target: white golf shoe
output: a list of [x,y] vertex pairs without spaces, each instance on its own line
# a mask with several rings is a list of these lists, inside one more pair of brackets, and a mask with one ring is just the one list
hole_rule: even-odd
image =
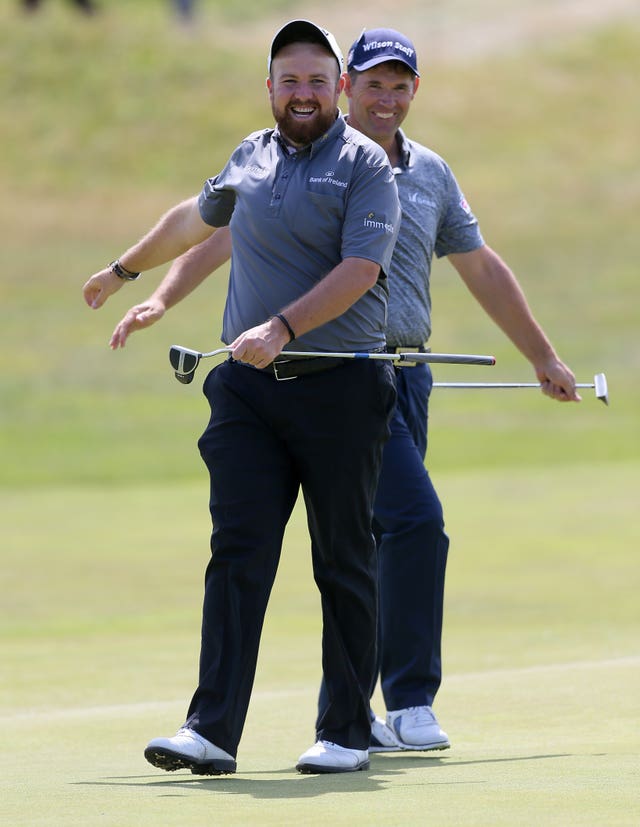
[[147,761],[158,768],[168,771],[173,771],[183,768],[190,769],[193,774],[208,775],[230,774],[236,772],[236,762],[233,756],[219,748],[188,727],[182,727],[175,736],[167,738],[157,738],[150,741],[145,750],[144,755]]
[[441,728],[430,706],[418,706],[388,712],[386,720],[388,727],[396,737],[398,741],[399,749],[419,751],[442,750],[450,747],[450,743],[447,735]]
[[319,740],[313,746],[300,756],[296,768],[302,774],[320,773],[341,773],[369,769],[368,751],[345,748],[332,742]]
[[387,725],[384,720],[375,715],[371,722],[371,732],[369,752],[371,753],[401,751],[402,749],[397,738],[394,733]]

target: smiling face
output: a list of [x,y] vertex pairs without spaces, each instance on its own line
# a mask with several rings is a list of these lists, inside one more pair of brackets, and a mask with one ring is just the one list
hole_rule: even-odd
[[322,46],[315,43],[292,43],[279,50],[272,61],[271,74],[267,81],[273,115],[284,137],[296,147],[305,146],[324,134],[336,120],[338,99],[345,81],[340,77],[339,68],[335,57]]
[[360,73],[353,72],[346,76],[345,92],[349,102],[348,123],[382,146],[389,152],[395,140],[396,132],[406,117],[420,81],[404,64],[397,61],[387,61]]

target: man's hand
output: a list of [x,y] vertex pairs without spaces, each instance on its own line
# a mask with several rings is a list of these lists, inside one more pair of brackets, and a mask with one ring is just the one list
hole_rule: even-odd
[[283,348],[290,340],[289,332],[280,320],[276,318],[271,318],[262,324],[244,332],[230,345],[232,349],[231,356],[236,360],[250,364],[257,368],[265,368],[279,355]]
[[88,306],[94,309],[100,308],[110,296],[119,290],[125,282],[115,274],[109,266],[90,277],[83,287],[83,293],[84,299]]
[[577,392],[575,387],[576,383],[575,377],[571,370],[559,359],[555,358],[540,366],[535,366],[536,375],[540,383],[543,393],[552,398],[562,402],[573,401],[577,402],[581,401],[581,397]]
[[162,301],[157,298],[151,297],[145,301],[132,307],[119,322],[114,330],[109,344],[112,350],[125,346],[128,336],[135,331],[143,329],[152,325],[163,317],[167,309]]

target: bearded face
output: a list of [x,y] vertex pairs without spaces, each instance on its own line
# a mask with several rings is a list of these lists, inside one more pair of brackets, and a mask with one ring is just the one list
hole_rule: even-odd
[[283,135],[294,146],[301,147],[311,143],[327,131],[336,120],[338,99],[343,85],[335,57],[317,43],[292,43],[282,48],[272,61],[271,77],[267,80],[273,116]]

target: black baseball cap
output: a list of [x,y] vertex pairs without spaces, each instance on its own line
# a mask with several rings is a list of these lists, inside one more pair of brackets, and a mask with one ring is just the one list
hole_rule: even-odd
[[364,30],[359,38],[354,43],[348,53],[347,70],[365,71],[381,63],[391,61],[398,61],[406,65],[416,77],[420,76],[417,67],[417,60],[415,47],[409,38],[396,30],[384,28]]
[[300,19],[290,21],[279,30],[274,37],[270,49],[268,61],[268,71],[270,72],[272,60],[280,49],[291,43],[309,40],[316,42],[326,47],[335,57],[338,63],[340,74],[344,67],[344,61],[342,53],[335,38],[330,32],[308,20]]

